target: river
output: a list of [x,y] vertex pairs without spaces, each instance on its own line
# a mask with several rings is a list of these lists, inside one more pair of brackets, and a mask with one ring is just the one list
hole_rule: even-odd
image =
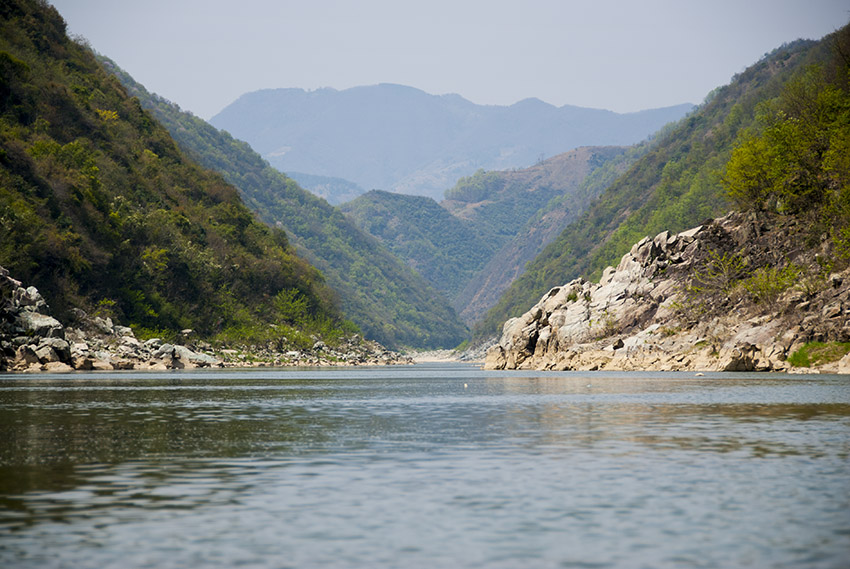
[[5,568],[337,567],[662,568],[667,567],[728,568],[742,567],[837,568],[850,565],[850,376],[759,374],[490,372],[455,363],[401,367],[312,370],[227,370],[157,373],[129,372],[42,376],[0,375],[0,565]]

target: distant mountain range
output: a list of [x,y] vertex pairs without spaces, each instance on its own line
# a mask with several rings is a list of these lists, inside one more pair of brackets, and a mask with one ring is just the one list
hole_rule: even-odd
[[296,182],[303,188],[309,188],[310,192],[324,199],[329,203],[336,206],[354,199],[367,192],[363,188],[356,184],[345,179],[290,171],[285,174]]
[[390,83],[339,90],[327,88],[311,91],[296,88],[255,91],[244,95],[211,119],[211,124],[248,143],[278,170],[345,179],[365,189],[381,189],[398,193],[428,196],[440,201],[445,190],[479,169],[498,170],[527,167],[549,157],[581,146],[628,145],[641,141],[661,127],[686,115],[694,106],[688,104],[624,114],[572,106],[555,107],[537,99],[527,99],[510,106],[488,106],[475,104],[458,95],[432,95],[413,88]]
[[[335,291],[344,313],[363,330],[364,335],[389,347],[441,348],[457,346],[468,332],[446,300],[423,279],[374,239],[361,231],[336,208],[323,199],[304,190],[292,179],[274,169],[245,143],[236,140],[174,104],[151,93],[108,59],[102,58],[104,66],[117,76],[127,90],[170,131],[181,148],[203,166],[217,171],[239,191],[246,205],[254,210],[260,219],[270,225],[284,230],[299,252],[322,272],[329,286]],[[337,196],[353,190],[342,181],[323,177],[320,182],[335,190]]]

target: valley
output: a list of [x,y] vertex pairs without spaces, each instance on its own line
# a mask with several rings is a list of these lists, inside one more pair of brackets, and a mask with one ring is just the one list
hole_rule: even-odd
[[[780,46],[712,92],[700,106],[684,105],[624,114],[525,100],[510,106],[478,106],[457,95],[435,96],[407,86],[386,84],[341,90],[266,90],[247,93],[207,122],[148,90],[108,58],[67,37],[63,18],[54,10],[21,0],[7,13],[2,51],[2,234],[0,263],[11,279],[35,285],[62,321],[78,311],[119,322],[141,339],[177,339],[181,330],[191,329],[210,345],[300,347],[346,341],[358,333],[393,350],[442,349],[491,343],[510,320],[525,314],[546,291],[579,279],[598,280],[644,237],[702,226],[735,210],[777,214],[804,221],[813,248],[817,231],[836,275],[846,264],[847,209],[844,117],[847,27],[819,41],[801,40]],[[794,114],[820,129],[785,135],[784,117]],[[21,357],[13,335],[27,332],[13,324],[2,350],[7,360]],[[781,180],[773,186],[753,188],[753,180]],[[844,342],[840,326],[829,341]],[[805,161],[790,160],[792,145]]]

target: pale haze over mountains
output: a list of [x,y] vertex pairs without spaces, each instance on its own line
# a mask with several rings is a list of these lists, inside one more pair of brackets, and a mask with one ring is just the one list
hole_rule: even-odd
[[700,103],[706,94],[784,42],[804,38],[817,39],[843,25],[848,16],[848,0],[714,0],[710,2],[662,0],[588,2],[572,0],[433,0],[422,1],[364,0],[349,2],[334,0],[148,0],[141,2],[106,0],[51,0],[68,22],[70,32],[86,37],[95,49],[109,57],[149,89],[207,120],[242,94],[265,88],[291,87],[340,89],[386,82],[413,86],[434,94],[458,93],[475,103],[509,105],[532,96],[559,106],[566,104],[628,112],[689,102]]
[[[498,170],[527,167],[546,158],[581,146],[628,145],[641,141],[666,124],[684,116],[694,105],[688,104],[624,114],[566,105],[559,108],[532,97],[509,106],[477,105],[458,95],[432,95],[411,87],[391,84],[381,84],[338,91],[330,88],[308,91],[301,89],[263,90],[245,94],[210,120],[212,124],[247,142],[280,171],[341,178],[366,189],[381,189],[399,193],[428,196],[438,200],[460,177],[470,175],[479,169]],[[309,180],[303,179],[306,189],[312,189]]]

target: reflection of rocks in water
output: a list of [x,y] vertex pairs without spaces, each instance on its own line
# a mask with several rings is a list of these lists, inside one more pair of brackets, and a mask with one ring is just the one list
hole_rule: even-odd
[[[775,436],[771,424],[799,423],[814,420],[832,422],[850,419],[850,405],[843,403],[722,403],[711,396],[703,397],[716,388],[719,376],[723,375],[722,388],[750,396],[763,382],[754,382],[751,374],[737,377],[717,372],[699,378],[665,374],[663,379],[621,372],[599,371],[589,375],[557,374],[535,377],[506,377],[496,374],[486,380],[492,392],[508,395],[507,404],[499,410],[500,420],[512,423],[511,432],[533,432],[538,443],[554,447],[591,446],[619,441],[625,448],[666,451],[677,450],[717,453],[737,453],[753,457],[780,456],[820,456],[821,450],[804,436],[799,440],[788,439],[786,434]],[[553,396],[553,403],[542,403]],[[685,387],[681,399],[676,396]],[[524,395],[537,400],[534,404]]]
[[[800,249],[797,222],[772,218],[765,220],[741,214],[733,214],[675,235],[665,232],[635,244],[615,268],[606,268],[598,284],[579,279],[551,290],[526,313],[505,323],[499,344],[488,351],[485,362],[486,369],[782,371],[791,370],[786,357],[809,341],[850,341],[850,270],[826,276],[821,271],[816,253]],[[774,298],[759,298],[742,287],[744,277],[762,269],[762,274],[781,262],[786,267],[790,261],[801,269],[797,280]],[[850,374],[850,355],[826,370]]]

